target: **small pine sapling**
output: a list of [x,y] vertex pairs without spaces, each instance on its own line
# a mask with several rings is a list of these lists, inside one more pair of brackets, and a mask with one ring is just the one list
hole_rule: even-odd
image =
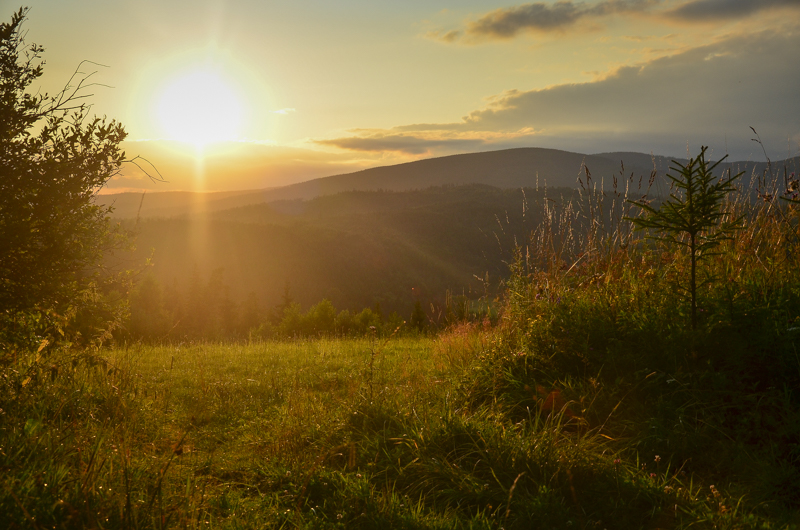
[[704,157],[707,147],[703,146],[697,158],[691,158],[685,166],[675,161],[671,170],[677,172],[677,176],[667,174],[673,185],[674,192],[656,209],[643,201],[628,201],[643,209],[644,215],[637,218],[629,218],[638,230],[645,229],[655,230],[659,235],[651,238],[678,245],[689,250],[690,274],[687,287],[680,286],[689,294],[691,304],[691,323],[693,332],[697,327],[697,290],[714,279],[709,277],[698,285],[697,276],[699,262],[724,240],[731,239],[734,231],[742,227],[742,217],[725,221],[724,199],[728,193],[735,190],[733,183],[743,172],[732,176],[715,178],[712,172],[727,156],[714,163],[707,162]]

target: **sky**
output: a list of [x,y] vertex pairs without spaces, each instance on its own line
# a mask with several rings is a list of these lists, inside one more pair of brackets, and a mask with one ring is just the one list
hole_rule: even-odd
[[[25,41],[44,46],[45,72],[34,89],[53,93],[89,74],[84,91],[93,113],[122,121],[127,131],[126,152],[132,160],[108,185],[106,190],[237,190],[276,187],[303,180],[444,155],[521,147],[547,147],[589,154],[614,151],[634,151],[684,158],[708,144],[712,157],[752,161],[800,156],[800,0],[605,0],[521,2],[485,0],[291,0],[114,0],[29,0]],[[6,22],[20,5],[0,0],[0,14]],[[167,182],[152,182],[136,165],[162,175]],[[762,143],[754,142],[753,126]]]

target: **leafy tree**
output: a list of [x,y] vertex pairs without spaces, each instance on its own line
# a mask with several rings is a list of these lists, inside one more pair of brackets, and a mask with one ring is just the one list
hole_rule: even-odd
[[4,332],[0,338],[4,342],[19,342],[32,326],[41,329],[57,327],[60,331],[79,311],[88,309],[98,301],[97,293],[107,276],[101,274],[101,261],[105,253],[121,246],[126,238],[124,232],[109,222],[110,208],[96,205],[92,200],[100,188],[118,172],[126,157],[119,145],[126,136],[123,126],[115,121],[88,117],[88,106],[80,102],[89,77],[78,73],[61,92],[53,96],[28,91],[43,72],[42,47],[26,44],[21,28],[28,10],[19,9],[9,22],[0,24],[0,328],[23,330],[16,334]]
[[353,320],[352,331],[359,335],[366,335],[370,333],[372,328],[379,329],[381,326],[381,317],[370,308],[366,308],[354,315]]
[[741,218],[722,222],[727,213],[724,209],[724,199],[728,193],[735,190],[732,182],[744,173],[719,179],[713,175],[713,171],[726,157],[710,165],[705,159],[706,146],[702,146],[698,157],[690,159],[685,166],[673,161],[677,167],[670,168],[679,174],[676,176],[668,174],[676,191],[657,210],[643,201],[631,201],[645,211],[644,217],[631,219],[638,229],[655,229],[660,235],[655,238],[686,248],[689,252],[690,272],[687,286],[681,286],[689,295],[691,303],[691,322],[693,331],[697,326],[697,290],[711,279],[698,283],[697,276],[698,266],[701,260],[710,255],[710,251],[720,244],[723,240],[730,238],[733,231],[741,227]]
[[308,334],[329,334],[334,332],[337,313],[332,303],[328,299],[323,299],[322,301],[310,308],[304,317],[304,331]]
[[346,336],[350,334],[353,327],[353,316],[349,310],[342,310],[337,314],[334,326],[336,332],[344,336]]
[[297,336],[303,334],[303,314],[300,304],[296,302],[292,302],[283,310],[283,317],[277,328],[280,335],[288,337]]

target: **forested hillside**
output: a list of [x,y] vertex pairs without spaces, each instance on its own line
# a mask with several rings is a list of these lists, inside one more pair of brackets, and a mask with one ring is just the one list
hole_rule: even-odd
[[387,312],[396,311],[407,318],[417,300],[432,314],[442,307],[448,292],[473,298],[493,297],[498,291],[514,249],[541,220],[544,201],[565,203],[577,196],[576,190],[506,190],[477,185],[398,192],[347,192],[308,200],[282,201],[227,210],[210,215],[128,221],[138,234],[135,261],[152,254],[152,268],[146,271],[176,309],[196,295],[189,294],[212,279],[232,305],[248,300],[265,311],[283,303],[287,288],[291,299],[307,307],[327,297],[337,308],[357,310],[378,304]]

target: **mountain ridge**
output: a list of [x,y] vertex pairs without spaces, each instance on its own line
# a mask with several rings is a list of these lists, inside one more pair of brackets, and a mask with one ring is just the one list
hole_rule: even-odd
[[[158,192],[143,195],[136,193],[105,194],[98,197],[98,204],[114,205],[115,210],[112,215],[117,218],[150,217],[169,217],[207,211],[219,211],[242,206],[285,200],[307,200],[321,196],[348,191],[405,191],[436,186],[476,184],[485,184],[503,189],[544,186],[578,188],[580,177],[585,181],[587,168],[595,184],[610,182],[616,177],[632,177],[636,180],[649,179],[654,170],[656,189],[662,192],[667,189],[665,176],[674,160],[682,164],[687,161],[663,156],[629,152],[612,152],[589,155],[554,149],[530,147],[451,155],[386,166],[371,168],[356,172],[327,176],[276,188],[221,192]],[[767,170],[767,163],[743,161],[721,163],[720,172],[729,169],[735,172],[743,170],[750,176]],[[786,165],[793,168],[798,166],[797,159],[773,162],[774,166]]]

